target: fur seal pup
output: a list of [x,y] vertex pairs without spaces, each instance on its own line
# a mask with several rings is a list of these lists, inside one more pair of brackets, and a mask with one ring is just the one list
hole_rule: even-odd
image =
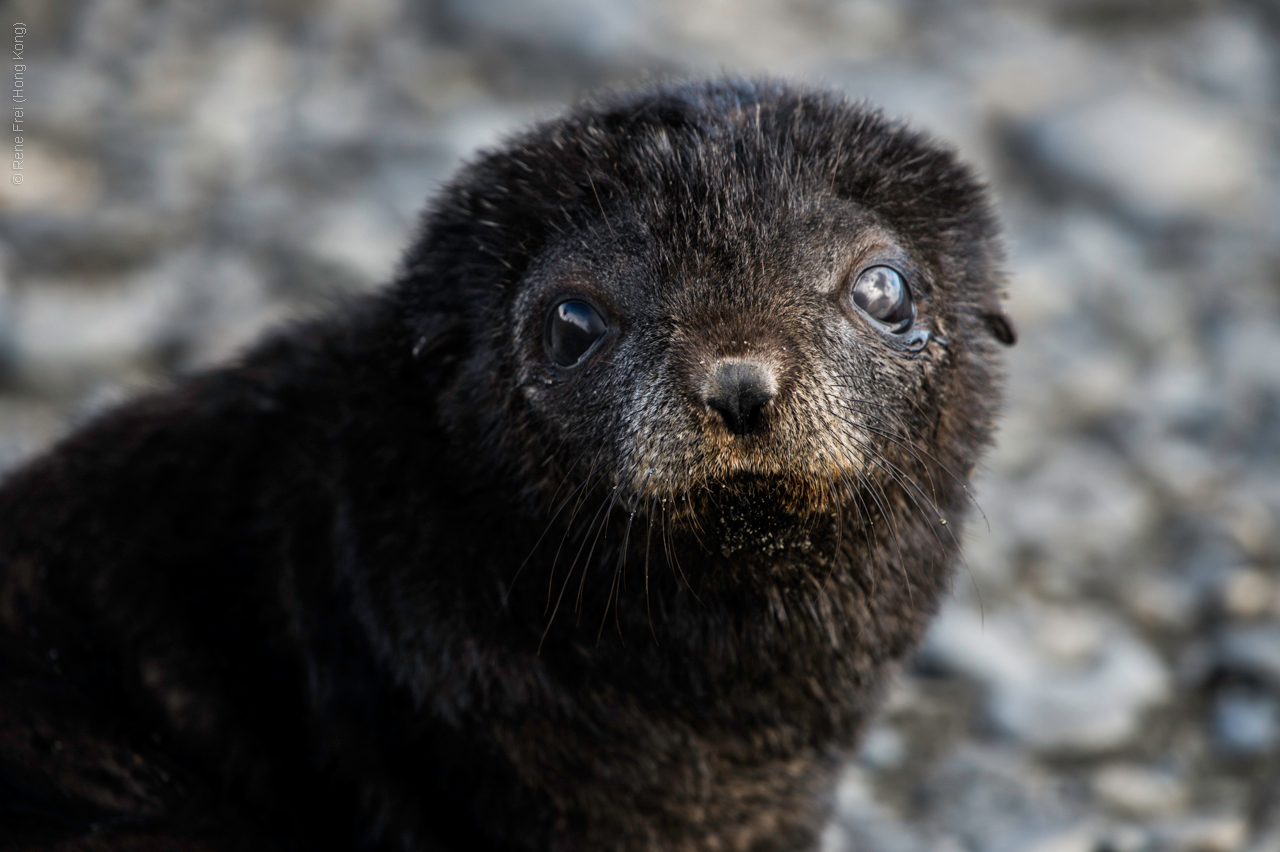
[[999,231],[984,188],[948,149],[838,95],[766,81],[715,80],[604,94],[479,156],[436,198],[392,285],[324,318],[280,330],[236,361],[109,411],[9,477],[0,492],[0,822],[4,849],[791,850],[813,848],[828,814],[836,771],[876,706],[885,677],[914,646],[948,584],[970,473],[990,438],[998,397],[997,343],[1013,341],[1000,307]]

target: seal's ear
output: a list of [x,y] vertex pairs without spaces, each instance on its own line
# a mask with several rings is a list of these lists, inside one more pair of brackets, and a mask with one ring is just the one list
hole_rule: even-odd
[[983,310],[980,315],[987,328],[998,341],[1007,346],[1013,346],[1017,340],[1017,334],[1013,323],[1009,316],[1005,313],[998,303],[993,302],[983,306]]
[[456,313],[431,313],[415,317],[411,324],[412,332],[412,354],[415,359],[423,359],[444,349],[459,335],[462,325],[461,319]]

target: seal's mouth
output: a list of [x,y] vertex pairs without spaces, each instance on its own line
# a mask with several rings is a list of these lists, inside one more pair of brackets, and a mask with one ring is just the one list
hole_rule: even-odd
[[826,506],[816,502],[803,482],[784,477],[738,473],[728,479],[700,485],[658,504],[663,524],[690,530],[707,549],[728,556],[746,551],[768,555],[785,550],[808,550],[813,546],[815,529],[827,527],[830,514]]
[[807,551],[813,547],[812,519],[799,516],[789,511],[772,496],[765,494],[737,495],[732,499],[720,502],[711,517],[711,529],[715,544],[723,556],[730,556],[745,551],[771,555],[787,550]]
[[720,507],[738,504],[776,507],[779,512],[801,517],[816,513],[827,513],[833,511],[850,482],[856,481],[859,472],[848,473],[833,466],[810,465],[785,467],[777,464],[695,464],[675,468],[651,469],[643,475],[633,475],[623,480],[623,486],[639,504],[657,501],[669,516],[692,514],[704,520],[720,512]]

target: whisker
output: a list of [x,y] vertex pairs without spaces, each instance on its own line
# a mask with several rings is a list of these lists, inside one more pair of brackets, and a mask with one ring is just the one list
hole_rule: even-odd
[[[535,656],[540,655],[540,651],[557,614],[564,595],[580,556],[588,538],[591,538],[591,532],[600,513],[609,502],[602,500],[600,505],[588,526],[578,550],[570,566],[560,591],[556,597],[555,604],[551,612],[539,642]],[[584,577],[588,566],[584,565]],[[598,539],[599,533],[597,529],[596,538]],[[594,539],[591,549],[594,550]],[[603,480],[603,475],[597,483]]]
[[[554,573],[564,546],[572,530],[573,522],[586,499],[604,479],[603,475],[596,479],[587,490],[580,495],[567,522],[564,534],[552,562],[548,580],[548,589],[547,608],[551,607],[551,596],[553,588]],[[594,473],[595,466],[584,483],[591,482],[591,477]]]
[[[863,428],[875,431],[887,439],[893,441],[913,453],[922,453],[950,477],[964,492],[967,498],[979,512],[986,524],[988,532],[990,532],[990,522],[981,506],[969,490],[966,480],[960,477],[931,453],[905,435],[896,436],[887,432],[875,430],[863,424]],[[866,400],[857,399],[845,402],[845,408],[852,404],[886,406]],[[887,426],[894,425],[885,422],[884,418],[871,414],[870,416],[877,417],[877,421]],[[856,413],[869,414],[866,411]]]
[[[934,501],[930,499],[919,484],[870,445],[854,436],[849,438],[863,447],[865,457],[880,468],[895,482],[899,485],[904,495],[911,500],[916,509],[926,521],[926,525],[935,541],[941,553],[946,553],[946,548],[939,536],[932,518],[936,516],[943,527],[970,579],[979,600],[980,609],[984,614],[984,606],[979,588],[962,546]],[[913,489],[930,504],[933,513],[927,512],[913,493]],[[836,415],[852,425],[861,427],[863,424],[848,420],[840,415]]]

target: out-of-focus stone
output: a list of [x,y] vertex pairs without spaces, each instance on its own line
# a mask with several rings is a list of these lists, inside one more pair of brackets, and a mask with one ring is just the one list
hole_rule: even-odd
[[984,24],[992,29],[992,46],[975,60],[975,85],[986,105],[998,114],[1012,118],[1038,114],[1084,96],[1098,88],[1099,82],[1114,73],[1104,53],[1085,40],[1071,37],[1071,33],[1049,27],[1034,15],[1008,14]]
[[1255,316],[1244,318],[1219,338],[1217,365],[1230,389],[1242,395],[1255,395],[1260,391],[1280,392],[1280,336],[1275,318]]
[[650,43],[652,22],[645,6],[633,0],[569,0],[563,3],[552,0],[451,0],[443,5],[453,24],[477,41],[511,42],[598,59],[620,59],[619,54],[636,52]]
[[1274,46],[1266,37],[1264,25],[1245,8],[1227,10],[1226,14],[1209,16],[1187,33],[1190,50],[1179,51],[1178,57],[1185,72],[1206,89],[1218,96],[1237,102],[1266,104],[1271,102],[1275,89],[1276,60]]
[[[1177,356],[1177,363],[1199,363],[1196,320],[1183,296],[1183,282],[1152,264],[1151,250],[1129,230],[1116,225],[1114,218],[1098,211],[1075,210],[1062,216],[1052,240],[1058,259],[1056,274],[1060,286],[1070,291],[1075,304],[1074,323],[1057,327],[1055,333],[1071,332],[1077,341],[1086,334],[1094,334],[1111,349],[1112,359],[1145,351],[1161,353],[1160,365]],[[1131,385],[1125,396],[1133,396]]]
[[891,768],[900,764],[905,756],[905,745],[900,734],[890,726],[882,724],[873,727],[865,734],[858,755],[859,760],[868,766],[878,769]]
[[1201,215],[1207,211],[1227,215],[1249,210],[1256,199],[1256,176],[1260,163],[1253,141],[1230,116],[1188,98],[1133,89],[1081,104],[1073,109],[1056,111],[1032,123],[1027,133],[1030,148],[1039,164],[1064,178],[1113,196],[1133,212],[1159,216]]
[[1209,642],[1203,639],[1197,639],[1182,646],[1176,663],[1175,674],[1180,684],[1189,689],[1204,687],[1214,669],[1216,656]]
[[[989,688],[988,712],[993,723],[1004,732],[1037,749],[1086,753],[1114,748],[1135,734],[1144,710],[1167,697],[1169,674],[1157,655],[1118,622],[1085,612],[1060,612],[1046,624],[1044,611],[1031,605],[1017,612],[987,613],[985,617],[968,608],[954,605],[945,608],[927,638],[926,653],[931,660],[984,682]],[[1094,623],[1098,636],[1087,645],[1072,641],[1077,653],[1065,658],[1037,634],[1044,630],[1062,632],[1051,625],[1055,619],[1064,625],[1077,620]]]
[[481,102],[453,112],[447,116],[441,129],[442,144],[446,148],[450,170],[463,160],[475,156],[476,152],[494,147],[513,126],[535,118],[535,107],[529,106],[519,109]]
[[1228,477],[1210,451],[1196,442],[1177,437],[1155,429],[1148,430],[1138,429],[1133,432],[1132,455],[1142,471],[1161,485],[1163,491],[1189,503],[1204,502],[1212,498],[1226,482]]
[[1255,838],[1248,848],[1250,852],[1280,852],[1280,826],[1262,831],[1259,836]]
[[1275,537],[1277,525],[1271,510],[1263,503],[1257,500],[1241,499],[1227,517],[1227,526],[1234,540],[1249,554],[1261,554]]
[[1191,627],[1198,608],[1198,599],[1194,589],[1187,583],[1165,576],[1143,576],[1126,585],[1124,592],[1124,598],[1133,614],[1146,626],[1161,629],[1185,630]]
[[44,400],[9,397],[0,399],[0,424],[4,425],[0,432],[0,474],[7,472],[53,440],[62,431],[65,413]]
[[34,380],[60,385],[85,372],[100,373],[136,360],[160,342],[169,319],[181,303],[181,285],[170,276],[173,266],[164,264],[148,273],[117,284],[86,287],[63,281],[31,281],[16,295],[14,346],[20,370]]
[[839,0],[830,4],[827,14],[838,35],[856,40],[854,48],[860,52],[874,55],[883,52],[887,46],[901,41],[909,32],[908,12],[901,4],[887,0]]
[[1027,845],[1018,847],[1028,852],[1095,852],[1098,842],[1098,831],[1090,826],[1072,828],[1062,832],[1052,833],[1047,836],[1031,839]]
[[1010,499],[992,527],[1008,537],[1008,548],[1033,551],[1061,572],[1070,572],[1095,561],[1112,561],[1122,558],[1128,549],[1138,546],[1155,515],[1150,497],[1127,469],[1124,461],[1097,447],[1087,447],[1075,442],[1050,448],[1045,445],[1040,463],[1026,479],[1013,485],[1017,497]]
[[317,216],[317,226],[311,236],[309,248],[316,257],[338,264],[355,275],[363,286],[370,287],[388,280],[409,236],[401,223],[393,221],[368,205],[354,204],[337,205]]
[[1197,817],[1164,823],[1156,826],[1156,833],[1162,848],[1175,852],[1236,852],[1242,848],[1248,839],[1248,821],[1241,816],[1223,815]]
[[1059,780],[1033,761],[1019,748],[983,746],[970,743],[960,745],[940,763],[919,788],[914,801],[926,807],[932,818],[928,839],[949,835],[956,838],[963,849],[999,852],[1021,852],[1036,845],[1062,843],[1071,850],[1083,840],[1077,831],[1097,832],[1093,820],[1084,814]]
[[325,4],[323,13],[331,27],[341,33],[376,36],[385,34],[389,31],[395,31],[399,24],[403,6],[402,0],[332,0]]
[[99,202],[102,192],[102,180],[100,170],[94,161],[61,153],[52,145],[42,140],[42,145],[28,144],[23,183],[15,184],[9,179],[0,180],[0,211],[15,211],[17,215],[48,214],[60,216],[73,216],[82,214]]
[[1244,619],[1254,618],[1268,612],[1272,607],[1277,591],[1267,575],[1255,568],[1240,568],[1229,575],[1221,590],[1222,604],[1227,613],[1234,617]]
[[845,70],[836,77],[842,87],[858,98],[864,98],[876,104],[888,115],[902,118],[931,129],[965,150],[969,158],[986,171],[996,166],[996,155],[980,122],[976,121],[978,111],[974,102],[974,92],[959,79],[947,74],[908,71],[891,64],[877,64],[871,67],[859,66]]
[[168,149],[174,162],[167,164],[170,195],[184,205],[207,203],[206,198],[234,186],[247,187],[262,179],[285,136],[293,114],[286,97],[296,76],[295,54],[268,30],[246,29],[221,33],[210,49],[210,74],[202,75],[200,88],[193,95],[185,127],[185,144]]
[[1206,365],[1198,359],[1176,359],[1171,358],[1151,365],[1142,377],[1141,394],[1135,397],[1135,410],[1167,426],[1192,429],[1217,421],[1220,415],[1222,402],[1218,386]]
[[353,78],[340,67],[340,63],[334,59],[309,75],[301,95],[293,107],[302,132],[305,136],[325,140],[326,144],[336,146],[357,146],[368,140],[368,128],[375,121],[376,87],[372,81],[362,78]]
[[1097,848],[1097,852],[1148,852],[1152,845],[1152,838],[1150,833],[1139,825],[1121,824],[1110,827],[1105,831]]
[[42,70],[42,87],[47,94],[41,107],[42,129],[65,140],[91,144],[101,132],[106,112],[103,105],[112,102],[115,81],[103,74],[82,56],[73,61],[52,63]]
[[937,847],[925,843],[922,838],[893,811],[876,799],[872,782],[866,771],[855,765],[847,768],[837,788],[836,795],[837,818],[822,842],[822,852],[845,852],[850,849],[863,848],[882,850],[886,852],[924,852]]
[[241,256],[199,253],[188,258],[188,274],[193,282],[184,293],[183,307],[169,320],[169,334],[186,343],[182,366],[188,369],[209,366],[232,357],[249,345],[271,324],[283,321],[292,313],[283,302],[271,298],[263,273]]
[[1218,691],[1215,697],[1211,721],[1216,744],[1225,752],[1235,754],[1260,754],[1271,750],[1276,744],[1280,714],[1276,699],[1273,695],[1236,687],[1228,687]]
[[1256,626],[1228,628],[1219,636],[1216,649],[1217,664],[1228,672],[1265,681],[1272,689],[1280,689],[1280,625],[1262,624]]
[[1180,809],[1187,799],[1186,788],[1176,777],[1169,773],[1130,764],[1110,764],[1099,770],[1093,777],[1092,786],[1094,791],[1107,805],[1123,814],[1136,817],[1166,816]]

